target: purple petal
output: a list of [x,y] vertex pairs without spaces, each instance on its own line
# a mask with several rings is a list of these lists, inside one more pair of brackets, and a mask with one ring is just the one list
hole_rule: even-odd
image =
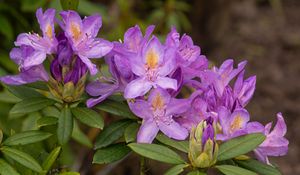
[[165,105],[169,104],[169,103],[171,99],[171,97],[169,93],[165,90],[161,88],[156,88],[152,90],[148,98],[148,103],[149,101],[152,105],[153,104],[158,102],[157,100],[161,100],[159,102],[161,105]]
[[171,47],[178,47],[179,45],[180,34],[177,32],[175,27],[172,27],[170,32],[168,34],[166,38],[166,46]]
[[247,132],[250,134],[251,133],[264,133],[265,128],[264,127],[261,123],[257,122],[249,122],[246,127],[247,128]]
[[55,39],[55,33],[54,22],[56,10],[54,9],[48,9],[43,13],[42,8],[39,8],[36,12],[36,16],[38,21],[40,25],[40,28],[43,32],[43,36],[49,38],[50,40]]
[[106,94],[115,89],[116,89],[117,86],[115,84],[111,84],[98,81],[95,81],[90,83],[86,86],[86,90],[89,95],[94,96],[98,96]]
[[84,33],[88,36],[93,38],[97,36],[98,32],[102,25],[102,20],[100,15],[96,14],[97,15],[94,15],[84,18],[82,24],[83,22],[83,27]]
[[158,77],[155,83],[160,87],[164,89],[170,89],[177,90],[177,80],[166,77]]
[[272,132],[271,132],[269,136],[271,137],[274,136],[281,137],[285,136],[285,135],[287,131],[287,127],[285,123],[284,119],[281,113],[278,113],[277,116],[277,122]]
[[142,54],[143,59],[143,63],[147,65],[151,68],[153,68],[161,64],[164,60],[164,48],[163,46],[158,39],[154,35],[152,38],[143,49]]
[[90,108],[100,103],[105,100],[105,99],[111,95],[112,95],[113,91],[112,91],[108,93],[100,96],[97,98],[91,98],[87,100],[86,104],[88,108]]
[[39,81],[48,81],[49,78],[47,73],[43,66],[41,65],[37,65],[39,66],[35,66],[23,71],[21,70],[20,74],[18,75],[10,75],[2,77],[0,77],[0,81],[4,82],[5,84],[14,85],[20,85],[34,82]]
[[148,119],[148,118],[152,117],[152,112],[150,108],[151,108],[148,102],[144,101],[145,100],[136,99],[135,102],[128,102],[128,104],[132,112],[139,117],[144,119]]
[[250,119],[249,113],[244,109],[239,109],[237,110],[236,110],[231,114],[230,119],[230,128],[231,132],[234,132],[241,129],[245,128],[247,124]]
[[87,66],[89,70],[91,75],[93,75],[97,74],[98,70],[97,71],[97,66],[91,62],[91,60],[85,56],[81,55],[79,55],[79,57],[83,63]]
[[175,56],[176,50],[174,48],[170,48],[165,50],[164,59],[163,57],[164,61],[163,65],[159,68],[158,73],[160,76],[164,76],[168,75],[176,69],[176,61]]
[[81,54],[82,54],[89,58],[99,58],[104,56],[109,53],[112,49],[113,48],[113,44],[110,42],[106,40],[97,38],[91,44],[87,46],[88,48],[88,49],[81,52]]
[[170,101],[170,102],[167,107],[166,111],[166,115],[170,115],[181,114],[187,111],[189,108],[191,104],[189,99],[178,99],[172,98]]
[[137,139],[137,143],[152,143],[152,142],[156,136],[159,130],[159,129],[153,120],[149,119],[150,120],[143,120],[143,122],[138,132]]
[[186,129],[178,124],[178,123],[173,120],[171,120],[166,123],[162,122],[159,123],[159,128],[164,134],[170,138],[172,138],[178,140],[185,140],[187,138],[188,134],[188,133],[187,129]]
[[142,78],[138,78],[130,82],[126,87],[124,91],[124,97],[128,99],[131,98],[135,98],[139,96],[145,95],[152,87],[152,83]]

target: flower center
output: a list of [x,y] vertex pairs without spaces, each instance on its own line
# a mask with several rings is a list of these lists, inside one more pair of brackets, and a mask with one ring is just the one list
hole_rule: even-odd
[[46,34],[51,40],[53,37],[52,28],[50,24],[48,24],[46,28]]
[[230,131],[233,132],[237,130],[242,128],[241,124],[242,126],[242,121],[243,121],[241,117],[240,116],[236,116],[232,123],[231,123],[230,127]]
[[71,26],[71,32],[73,36],[72,37],[76,40],[78,40],[81,34],[80,27],[76,24],[72,23]]
[[152,49],[151,49],[147,52],[146,57],[146,64],[149,69],[155,69],[157,67],[158,63],[158,54]]

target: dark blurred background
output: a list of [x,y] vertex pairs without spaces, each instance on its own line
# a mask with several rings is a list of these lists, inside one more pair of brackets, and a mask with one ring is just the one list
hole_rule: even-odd
[[[173,0],[88,0],[80,0],[78,10],[83,16],[99,12],[103,18],[103,26],[99,35],[104,38],[112,40],[122,39],[126,29],[136,24],[140,25],[143,29],[150,24],[156,24],[155,34],[164,38],[171,26],[176,26],[179,31],[191,35],[196,43],[201,47],[203,54],[207,55],[210,61],[218,65],[227,58],[232,58],[237,61],[248,60],[247,75],[257,75],[257,86],[254,98],[248,106],[253,120],[257,120],[265,124],[270,121],[275,121],[277,112],[282,112],[287,122],[288,128],[287,136],[290,141],[289,152],[287,156],[271,160],[279,166],[285,175],[296,175],[300,173],[300,77],[300,0],[294,0]],[[58,0],[0,0],[0,75],[17,72],[17,67],[8,59],[9,52],[18,33],[22,32],[39,31],[34,14],[38,7],[52,7],[60,10],[61,8]],[[113,164],[108,167],[90,166],[92,154],[88,149],[83,151],[75,148],[76,161],[86,161],[81,166],[75,165],[75,169],[81,169],[82,174],[103,174],[134,175],[138,173],[138,159],[132,154],[119,165]],[[148,170],[147,174],[161,174],[168,168],[160,163],[147,161]],[[2,123],[0,127],[5,128],[3,121],[10,107],[0,102],[0,111]],[[93,138],[93,133],[89,131],[89,136]]]

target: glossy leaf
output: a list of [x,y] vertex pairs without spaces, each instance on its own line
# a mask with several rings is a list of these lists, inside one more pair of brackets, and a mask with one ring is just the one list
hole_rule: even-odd
[[96,149],[102,148],[109,145],[120,138],[123,135],[126,128],[131,122],[130,120],[122,120],[112,123],[104,128],[104,129],[98,136],[96,140],[95,146],[95,150]]
[[127,143],[132,142],[136,140],[137,134],[139,128],[139,124],[135,123],[130,124],[125,130],[125,133],[124,134],[125,140]]
[[246,160],[235,160],[235,161],[239,166],[252,171],[258,173],[260,175],[281,175],[280,171],[275,168],[271,166],[260,162],[256,160],[250,159]]
[[24,114],[34,112],[42,109],[48,106],[52,105],[56,103],[55,101],[47,98],[41,97],[36,97],[32,98],[29,98],[25,99],[18,103],[11,109],[10,114],[11,115]]
[[251,171],[235,166],[229,165],[220,165],[216,166],[217,169],[226,175],[259,175]]
[[133,151],[145,157],[159,161],[172,164],[181,164],[186,162],[175,152],[167,147],[160,145],[156,144],[152,144],[132,143],[128,145]]
[[129,147],[127,147],[124,143],[120,143],[118,144],[112,145],[105,148],[104,148],[97,150],[95,154],[93,159],[93,163],[100,164],[105,164],[114,162],[119,160],[123,158],[131,151]]
[[36,97],[44,97],[44,96],[35,90],[31,88],[23,86],[5,86],[8,90],[10,92],[17,97],[21,99],[24,99]]
[[127,104],[126,104],[122,102],[118,102],[110,100],[106,100],[95,107],[97,109],[110,113],[115,115],[120,116],[127,118],[136,119],[136,117],[130,110]]
[[263,134],[259,133],[254,133],[256,134],[250,134],[234,138],[220,145],[220,147],[218,155],[218,160],[220,161],[229,159],[240,155],[245,154],[253,150],[258,146],[265,140],[265,136]]
[[48,172],[55,162],[60,153],[61,149],[61,147],[58,147],[56,148],[52,151],[51,152],[47,157],[43,163],[42,165],[43,171],[44,169],[47,173]]
[[6,156],[14,160],[24,166],[32,170],[40,173],[42,172],[42,168],[36,160],[28,154],[13,148],[6,147],[2,147],[1,150],[2,153]]
[[0,159],[0,174],[3,175],[20,175],[15,169],[4,160],[2,159]]
[[24,145],[33,143],[37,142],[42,141],[53,135],[50,133],[45,132],[41,131],[23,131],[25,132],[18,133],[11,136],[5,140],[3,144],[9,146]]
[[78,108],[72,108],[72,112],[75,117],[76,118],[83,123],[91,127],[103,129],[104,123],[102,116],[93,110],[88,108],[76,107]]
[[53,125],[57,123],[58,122],[58,118],[54,117],[49,117],[45,116],[47,117],[43,117],[37,120],[37,126],[40,127],[51,125]]
[[188,166],[187,164],[180,164],[178,165],[177,165],[171,168],[165,173],[163,174],[166,175],[177,175],[184,171],[184,168]]
[[61,112],[61,114],[58,121],[57,135],[59,144],[62,145],[63,145],[68,142],[72,134],[73,126],[73,120],[71,112],[69,108],[68,107],[64,107]]
[[83,145],[87,146],[88,148],[92,148],[93,146],[92,142],[91,141],[80,129],[76,121],[74,121],[74,125],[72,134],[72,138],[79,143],[81,143]]
[[157,140],[162,143],[166,145],[170,146],[179,150],[183,152],[187,153],[189,148],[189,144],[188,141],[176,141],[172,139],[168,138],[168,137],[161,133],[159,133],[156,137]]

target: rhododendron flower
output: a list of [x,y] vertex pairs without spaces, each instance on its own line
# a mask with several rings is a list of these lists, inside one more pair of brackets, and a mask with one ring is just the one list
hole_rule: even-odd
[[182,70],[184,77],[184,79],[191,79],[195,77],[202,71],[208,67],[208,61],[204,55],[200,55],[201,51],[200,47],[195,45],[194,45],[193,41],[191,37],[185,34],[180,38],[180,34],[178,33],[174,27],[173,27],[170,32],[167,36],[166,41],[166,45],[170,47],[175,47],[176,49],[176,58],[177,64]]
[[71,44],[74,54],[78,55],[81,60],[88,68],[91,74],[94,75],[97,73],[96,65],[91,62],[90,58],[99,58],[105,55],[111,51],[113,47],[112,43],[103,39],[97,38],[96,37],[100,28],[102,24],[101,17],[98,15],[94,15],[87,17],[82,20],[78,13],[74,11],[70,10],[68,11],[64,11],[60,13],[61,17],[62,17],[63,23],[61,23],[61,26],[64,30],[65,34],[69,40]]
[[47,73],[42,64],[29,67],[30,68],[25,68],[21,66],[23,62],[27,60],[27,59],[31,59],[36,53],[34,49],[32,47],[23,45],[19,48],[13,48],[11,52],[10,53],[10,57],[14,62],[20,66],[19,71],[20,69],[20,74],[18,75],[11,75],[0,77],[1,81],[7,84],[14,85],[20,85],[30,83],[37,81],[48,81],[49,78]]
[[234,63],[232,59],[231,59],[224,61],[220,68],[214,67],[213,66],[212,70],[206,70],[206,71],[202,73],[201,78],[208,84],[212,83],[215,89],[218,96],[221,97],[223,93],[225,88],[233,78],[241,72],[244,68],[247,62],[245,61],[242,62],[238,64],[238,66],[235,70],[233,67],[233,63]]
[[55,37],[54,25],[55,11],[54,9],[48,9],[43,13],[41,8],[36,11],[36,16],[40,25],[40,29],[41,29],[43,33],[43,37],[35,33],[32,34],[28,33],[22,33],[17,37],[17,41],[15,41],[15,45],[18,46],[23,46],[21,45],[29,46],[34,49],[31,52],[31,54],[27,54],[26,59],[23,57],[25,59],[19,60],[21,61],[17,64],[22,68],[27,69],[33,66],[36,66],[42,64],[46,58],[47,53],[48,54],[52,54],[56,52],[57,41]]
[[225,141],[230,139],[236,137],[247,134],[247,125],[250,119],[249,113],[244,109],[237,109],[231,113],[229,110],[224,107],[220,107],[220,109],[218,113],[218,117],[220,124],[222,128],[222,133],[217,135],[217,140],[220,140]]
[[268,156],[282,156],[287,154],[289,141],[285,138],[284,137],[287,131],[287,128],[283,117],[281,113],[277,113],[277,122],[272,131],[271,132],[272,122],[268,123],[265,127],[259,123],[257,122],[256,122],[252,124],[247,127],[248,133],[252,133],[261,132],[265,134],[266,135],[266,139],[265,140],[259,147],[254,150],[254,152],[257,158],[261,161],[265,163],[270,164],[269,159],[268,161]]
[[156,37],[152,37],[152,38],[142,49],[140,53],[135,56],[137,57],[130,58],[130,63],[132,71],[138,78],[130,82],[125,89],[124,94],[125,98],[134,98],[146,94],[152,87],[157,88],[155,87],[160,87],[166,89],[172,89],[177,90],[177,81],[166,76],[169,74],[176,68],[175,52],[174,48],[170,47],[164,47],[159,41]]
[[239,74],[234,86],[233,93],[234,98],[237,99],[238,103],[243,107],[245,107],[248,103],[252,97],[254,93],[255,89],[256,81],[256,76],[252,76],[245,80],[243,80],[244,72],[243,70],[240,74]]
[[157,88],[152,90],[149,96],[148,101],[145,101],[140,99],[136,99],[133,103],[129,102],[130,108],[134,114],[143,119],[142,125],[139,130],[137,138],[137,142],[142,143],[151,143],[159,131],[160,130],[167,136],[174,139],[179,140],[184,140],[188,136],[188,132],[185,128],[181,126],[172,118],[176,115],[185,112],[188,108],[190,104],[188,99],[177,99],[173,98],[169,95],[167,91],[161,88]]

